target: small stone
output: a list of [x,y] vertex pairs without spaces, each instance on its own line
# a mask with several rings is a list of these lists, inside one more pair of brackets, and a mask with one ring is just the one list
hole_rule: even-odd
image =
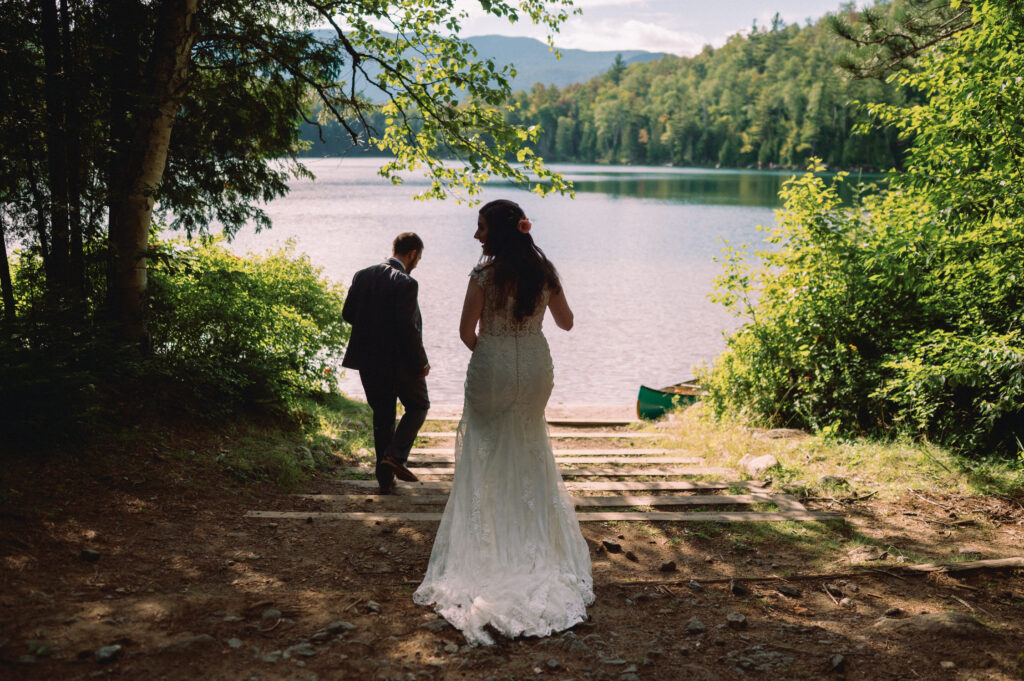
[[382,610],[381,604],[371,600],[367,601],[365,605],[366,609],[375,614],[380,614]]
[[847,608],[851,608],[855,606],[854,600],[849,597],[843,597],[839,602],[840,607]]
[[282,618],[282,612],[274,608],[268,608],[263,611],[261,617],[265,620],[274,620]]
[[836,598],[841,598],[845,596],[841,588],[836,584],[826,584],[824,587],[825,591],[830,595]]
[[626,551],[625,553],[625,557],[629,560],[633,562],[638,562],[638,557],[631,551]]
[[123,654],[123,647],[120,645],[111,645],[98,648],[94,653],[94,658],[97,663],[103,664],[115,661]]
[[160,650],[186,650],[201,646],[216,644],[216,639],[207,634],[199,634],[191,636],[185,636],[159,646]]
[[553,659],[549,659],[546,664],[547,668],[551,670],[557,670],[561,668],[560,664],[557,660]]
[[237,649],[242,648],[244,644],[242,640],[237,638],[231,638],[226,642],[229,647],[233,649]]
[[443,631],[450,626],[446,620],[439,618],[422,624],[419,628],[427,630],[436,633]]
[[624,673],[619,677],[620,681],[640,681],[640,677],[635,673],[631,672],[626,672],[628,673]]
[[846,590],[852,593],[858,593],[860,589],[858,585],[854,583],[848,582],[843,585]]
[[848,558],[851,563],[856,564],[870,561],[883,560],[888,557],[888,553],[874,546],[865,546],[861,545],[854,548],[847,552]]
[[240,616],[231,615],[227,615],[223,617],[223,622],[240,622],[244,620],[244,618]]
[[80,559],[86,562],[96,562],[101,558],[101,553],[93,549],[86,548],[81,551],[79,555]]
[[749,595],[749,589],[741,583],[737,582],[734,580],[730,580],[729,585],[729,591],[734,595],[738,597],[743,597]]
[[841,674],[845,669],[846,664],[846,660],[844,656],[840,654],[836,654],[831,657],[829,661],[830,670]]
[[677,569],[677,564],[673,561],[668,561],[661,564],[658,571],[665,572],[675,572]]
[[312,657],[318,653],[311,643],[305,641],[289,647],[285,651],[285,656],[296,657]]
[[614,540],[608,539],[603,539],[602,544],[606,550],[610,553],[622,553],[622,547],[620,543]]
[[333,621],[324,628],[326,632],[333,635],[339,634],[345,631],[350,631],[356,629],[356,625],[350,623],[346,621]]
[[776,586],[776,590],[783,595],[792,598],[797,598],[801,597],[802,593],[798,588],[788,585],[783,584]]
[[956,667],[955,663],[952,661],[945,660],[940,662],[940,667],[943,669],[950,670]]
[[898,617],[905,613],[902,609],[898,607],[891,607],[884,612],[883,616],[887,618],[893,618]]
[[747,473],[756,478],[763,476],[769,470],[774,467],[779,465],[779,461],[769,453],[758,457],[747,455],[740,460],[739,465],[745,469]]
[[311,641],[320,642],[326,641],[331,638],[331,634],[324,630],[320,630],[322,631],[315,632],[310,638]]
[[942,612],[940,613],[925,613],[904,619],[892,619],[884,617],[875,622],[874,628],[886,633],[896,633],[929,634],[963,638],[978,635],[988,629],[972,617],[963,613],[953,612]]
[[26,654],[27,655],[21,655],[18,659],[18,664],[24,664],[28,665],[33,664],[37,661],[35,656]]
[[726,617],[727,623],[730,628],[737,629],[743,629],[747,627],[747,622],[746,618],[742,613],[734,612],[729,612]]
[[705,633],[706,627],[698,618],[691,618],[687,623],[685,627],[688,634],[700,634]]
[[459,652],[459,645],[452,643],[448,643],[450,644],[445,645],[444,650],[445,652],[453,654]]
[[700,591],[703,590],[703,587],[698,581],[691,579],[688,584],[689,588],[696,591]]
[[261,661],[265,663],[276,663],[281,659],[282,655],[282,651],[272,651],[261,656]]

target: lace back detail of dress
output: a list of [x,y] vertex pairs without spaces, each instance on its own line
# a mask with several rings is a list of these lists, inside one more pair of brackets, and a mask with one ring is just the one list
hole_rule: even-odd
[[480,334],[498,336],[521,336],[541,333],[543,321],[550,294],[549,290],[545,287],[533,314],[520,321],[515,319],[514,311],[515,305],[514,296],[510,295],[501,300],[502,293],[494,282],[493,267],[486,265],[477,265],[469,276],[484,290],[485,300],[480,322]]

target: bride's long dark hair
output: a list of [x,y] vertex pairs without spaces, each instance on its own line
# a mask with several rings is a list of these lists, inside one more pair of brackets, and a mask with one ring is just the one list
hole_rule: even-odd
[[556,269],[536,244],[530,234],[518,230],[518,223],[525,218],[524,210],[511,200],[499,199],[485,204],[479,211],[487,226],[484,250],[494,271],[494,283],[503,294],[499,300],[504,300],[509,293],[515,296],[514,317],[520,321],[534,313],[545,285],[555,294],[561,290],[560,282]]

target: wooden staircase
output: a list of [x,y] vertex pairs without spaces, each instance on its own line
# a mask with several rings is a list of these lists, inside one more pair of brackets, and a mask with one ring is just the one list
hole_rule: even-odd
[[[712,521],[815,521],[842,520],[842,515],[810,511],[793,496],[767,491],[763,481],[739,480],[735,469],[705,465],[705,460],[682,452],[650,446],[664,437],[661,433],[636,431],[634,421],[604,419],[597,421],[582,418],[549,419],[549,431],[556,458],[568,491],[572,495],[580,522],[620,521],[679,522]],[[373,522],[392,521],[438,521],[450,490],[453,467],[456,418],[430,419],[411,453],[408,466],[421,480],[415,483],[397,482],[398,495],[376,495],[377,483],[373,476],[373,453],[360,452],[363,465],[343,469],[343,473],[353,478],[336,480],[337,489],[331,493],[293,495],[298,505],[318,510],[248,511],[246,518],[307,521],[314,519]]]

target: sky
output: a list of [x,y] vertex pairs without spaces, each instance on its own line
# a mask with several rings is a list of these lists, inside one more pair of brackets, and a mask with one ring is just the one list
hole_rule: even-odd
[[[560,48],[594,50],[626,50],[635,49],[689,56],[699,53],[704,45],[721,46],[731,34],[749,30],[754,20],[760,25],[768,26],[777,11],[787,24],[803,23],[808,19],[815,20],[838,9],[843,0],[575,0],[574,5],[583,10],[582,15],[571,16],[555,37],[555,45]],[[531,37],[546,40],[545,30],[524,20],[516,24],[485,15],[479,8],[479,0],[458,0],[458,4],[471,12],[471,18],[464,23],[462,36],[472,36],[490,34]]]

